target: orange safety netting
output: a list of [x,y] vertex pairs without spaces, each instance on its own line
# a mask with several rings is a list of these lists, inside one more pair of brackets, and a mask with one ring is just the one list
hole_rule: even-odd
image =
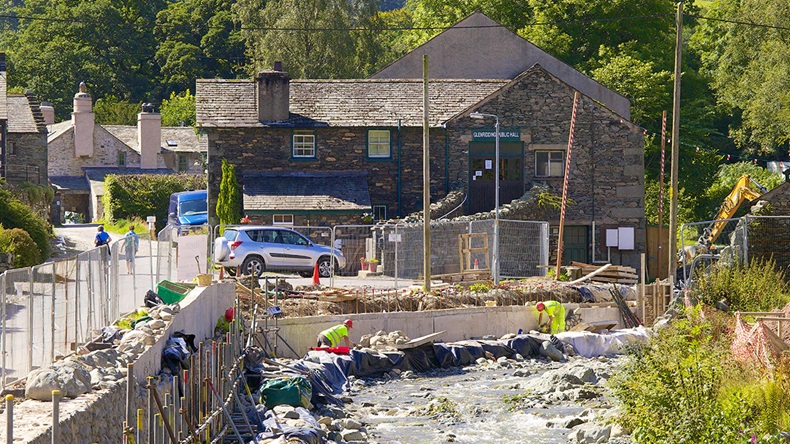
[[773,362],[780,356],[771,343],[767,333],[765,325],[759,320],[751,329],[748,324],[742,319],[740,313],[736,311],[736,324],[734,334],[734,338],[731,345],[731,351],[735,359],[746,364],[758,364],[765,368],[774,368]]

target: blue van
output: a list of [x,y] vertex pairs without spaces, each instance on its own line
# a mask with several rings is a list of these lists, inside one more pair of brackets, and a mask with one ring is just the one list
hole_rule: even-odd
[[207,223],[208,217],[207,190],[197,190],[174,193],[171,195],[168,214],[168,224],[181,225],[202,225]]

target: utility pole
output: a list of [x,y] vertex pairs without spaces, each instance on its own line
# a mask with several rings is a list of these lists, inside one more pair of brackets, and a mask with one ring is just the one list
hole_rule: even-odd
[[671,148],[671,175],[670,198],[669,248],[668,252],[669,260],[669,279],[670,285],[674,285],[676,276],[677,262],[677,223],[678,201],[678,174],[679,152],[681,77],[682,45],[683,7],[682,0],[677,3],[676,28],[676,37],[673,106],[673,118]]
[[423,111],[423,204],[424,238],[424,262],[423,266],[424,282],[424,291],[430,292],[430,283],[431,269],[430,258],[431,254],[430,229],[430,173],[429,140],[428,77],[428,54],[423,54],[423,103],[424,107]]

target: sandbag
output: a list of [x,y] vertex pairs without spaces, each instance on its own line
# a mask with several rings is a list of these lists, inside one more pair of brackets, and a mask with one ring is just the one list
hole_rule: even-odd
[[502,357],[510,358],[517,352],[512,348],[499,341],[487,341],[481,340],[477,341],[483,348],[487,352],[491,353],[495,359]]
[[456,344],[447,344],[438,343],[433,344],[434,352],[440,367],[447,368],[457,366],[464,366],[472,364],[476,361],[475,360],[470,352],[465,346]]
[[261,397],[261,401],[266,407],[270,409],[278,405],[288,405],[296,407],[303,407],[307,408],[310,404],[310,400],[312,396],[312,387],[308,379],[302,376],[296,376],[289,378],[280,378],[267,381],[262,385],[259,391]]
[[513,338],[502,341],[506,346],[511,348],[524,357],[538,356],[542,343],[545,339],[531,335],[524,334],[526,335],[519,335]]

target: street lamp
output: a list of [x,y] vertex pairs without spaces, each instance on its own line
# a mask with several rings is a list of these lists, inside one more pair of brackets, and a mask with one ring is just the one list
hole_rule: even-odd
[[495,120],[495,214],[494,237],[494,247],[492,257],[492,264],[494,283],[499,285],[499,196],[500,189],[499,185],[500,149],[500,128],[499,119],[497,115],[476,112],[472,112],[469,118],[476,119],[483,119],[486,117],[493,117]]

